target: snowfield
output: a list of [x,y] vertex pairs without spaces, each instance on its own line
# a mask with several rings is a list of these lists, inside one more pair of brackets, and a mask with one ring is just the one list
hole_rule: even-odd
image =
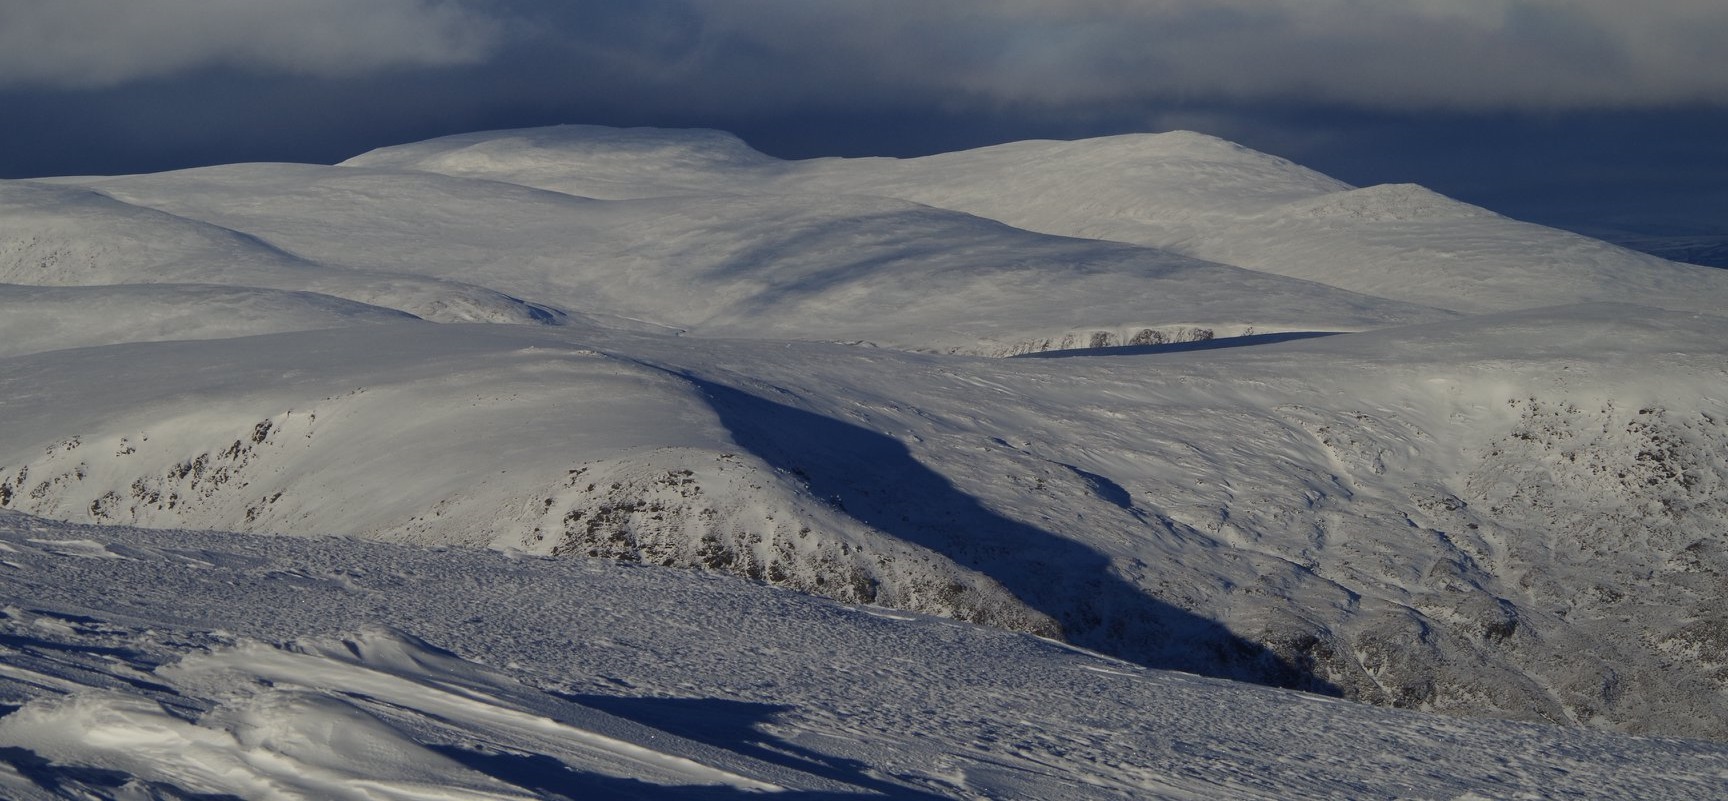
[[821,798],[1727,797],[1728,637],[1728,272],[1668,262],[1475,209],[1413,186],[1352,188],[1279,159],[1190,133],[1022,143],[918,159],[776,161],[721,133],[571,127],[473,134],[375,151],[338,166],[250,164],[151,175],[0,182],[0,605],[0,794],[23,797],[721,797],[779,791]]

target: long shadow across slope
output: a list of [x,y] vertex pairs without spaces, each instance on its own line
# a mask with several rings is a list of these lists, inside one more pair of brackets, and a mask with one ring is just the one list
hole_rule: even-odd
[[1305,665],[1294,665],[1257,643],[1235,635],[1221,625],[1153,597],[1115,574],[1106,556],[1080,543],[995,513],[914,458],[903,444],[878,432],[772,401],[728,386],[685,375],[704,392],[736,442],[777,468],[804,478],[811,493],[833,503],[854,518],[878,530],[943,555],[961,565],[987,575],[1032,608],[1056,620],[1068,642],[1151,667],[1336,695],[1340,692]]

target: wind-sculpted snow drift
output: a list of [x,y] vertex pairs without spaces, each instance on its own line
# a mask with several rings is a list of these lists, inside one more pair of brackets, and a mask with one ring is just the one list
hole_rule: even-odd
[[[167,174],[0,184],[0,272],[0,307],[21,310],[0,319],[0,508],[95,524],[369,538],[710,569],[805,592],[1052,636],[1138,663],[1413,708],[1685,736],[1728,737],[1728,621],[1716,607],[1728,572],[1728,359],[1727,274],[1663,262],[1504,219],[1409,186],[1352,189],[1282,161],[1190,134],[1015,145],[917,160],[776,162],[721,134],[563,128],[470,136],[379,151],[342,166],[240,165]],[[982,359],[1069,347],[1076,359]],[[53,329],[24,316],[52,306],[65,324]],[[1549,300],[1621,300],[1538,309]]]
[[723,577],[656,568],[459,549],[428,549],[357,541],[80,526],[0,513],[0,795],[21,801],[56,798],[473,799],[868,799],[1246,799],[1359,796],[1443,799],[1480,797],[1707,798],[1728,766],[1728,747],[1496,721],[1451,720],[1149,669],[1045,640],[868,606],[849,606]]

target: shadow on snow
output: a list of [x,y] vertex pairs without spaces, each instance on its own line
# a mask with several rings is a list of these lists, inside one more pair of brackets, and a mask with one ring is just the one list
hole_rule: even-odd
[[1076,348],[1019,354],[1010,358],[1058,358],[1153,355],[1243,347],[1334,336],[1344,332],[1308,331],[1260,334],[1171,343],[1090,348]]
[[[1335,695],[1337,688],[1315,675],[1307,665],[1294,665],[1260,644],[1235,635],[1221,625],[1156,598],[1117,575],[1106,556],[1078,542],[997,514],[918,461],[902,443],[883,434],[688,375],[684,376],[705,392],[736,443],[777,468],[804,479],[810,492],[872,528],[943,555],[958,564],[987,575],[1027,605],[1053,618],[1071,643],[1150,667]],[[1100,488],[1105,499],[1121,506],[1128,492],[1110,481]],[[1098,477],[1080,473],[1096,485]]]
[[[856,789],[773,793],[772,797],[801,801],[822,801],[871,797],[922,801],[944,797],[872,776],[865,763],[827,756],[772,737],[758,727],[790,708],[775,705],[706,698],[642,698],[554,693],[558,697],[681,737]],[[579,799],[689,799],[693,800],[760,798],[764,795],[722,786],[702,785],[668,786],[574,770],[548,756],[484,753],[453,747],[436,749],[470,768],[534,792]]]

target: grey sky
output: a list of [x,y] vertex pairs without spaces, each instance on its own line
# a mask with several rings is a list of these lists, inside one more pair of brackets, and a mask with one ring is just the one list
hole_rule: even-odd
[[784,81],[785,89],[817,93],[835,84],[855,88],[888,85],[1013,102],[1045,104],[1202,96],[1221,99],[1318,101],[1404,109],[1546,109],[1728,101],[1728,4],[1713,0],[1218,0],[1066,0],[1060,3],[1019,0],[879,0],[872,2],[792,2],[788,0],[696,0],[678,5],[699,24],[679,60],[661,69],[695,71],[727,63],[740,51],[755,52],[760,62],[819,65],[801,81]]
[[73,88],[110,86],[208,67],[224,67],[339,77],[386,68],[471,63],[485,58],[502,46],[502,26],[483,11],[459,3],[416,0],[29,0],[0,0],[0,84],[27,87]]
[[[1707,0],[1040,0],[414,0],[5,0],[0,3],[0,82],[13,87],[103,87],[210,67],[348,77],[384,69],[477,63],[535,45],[563,52],[566,68],[625,71],[644,83],[687,82],[748,92],[741,102],[798,102],[829,92],[935,94],[1004,103],[1065,104],[1198,96],[1234,100],[1302,100],[1401,109],[1554,109],[1728,102],[1728,3]],[[554,71],[544,78],[582,81],[583,73]],[[690,102],[721,102],[711,92],[690,92]]]

